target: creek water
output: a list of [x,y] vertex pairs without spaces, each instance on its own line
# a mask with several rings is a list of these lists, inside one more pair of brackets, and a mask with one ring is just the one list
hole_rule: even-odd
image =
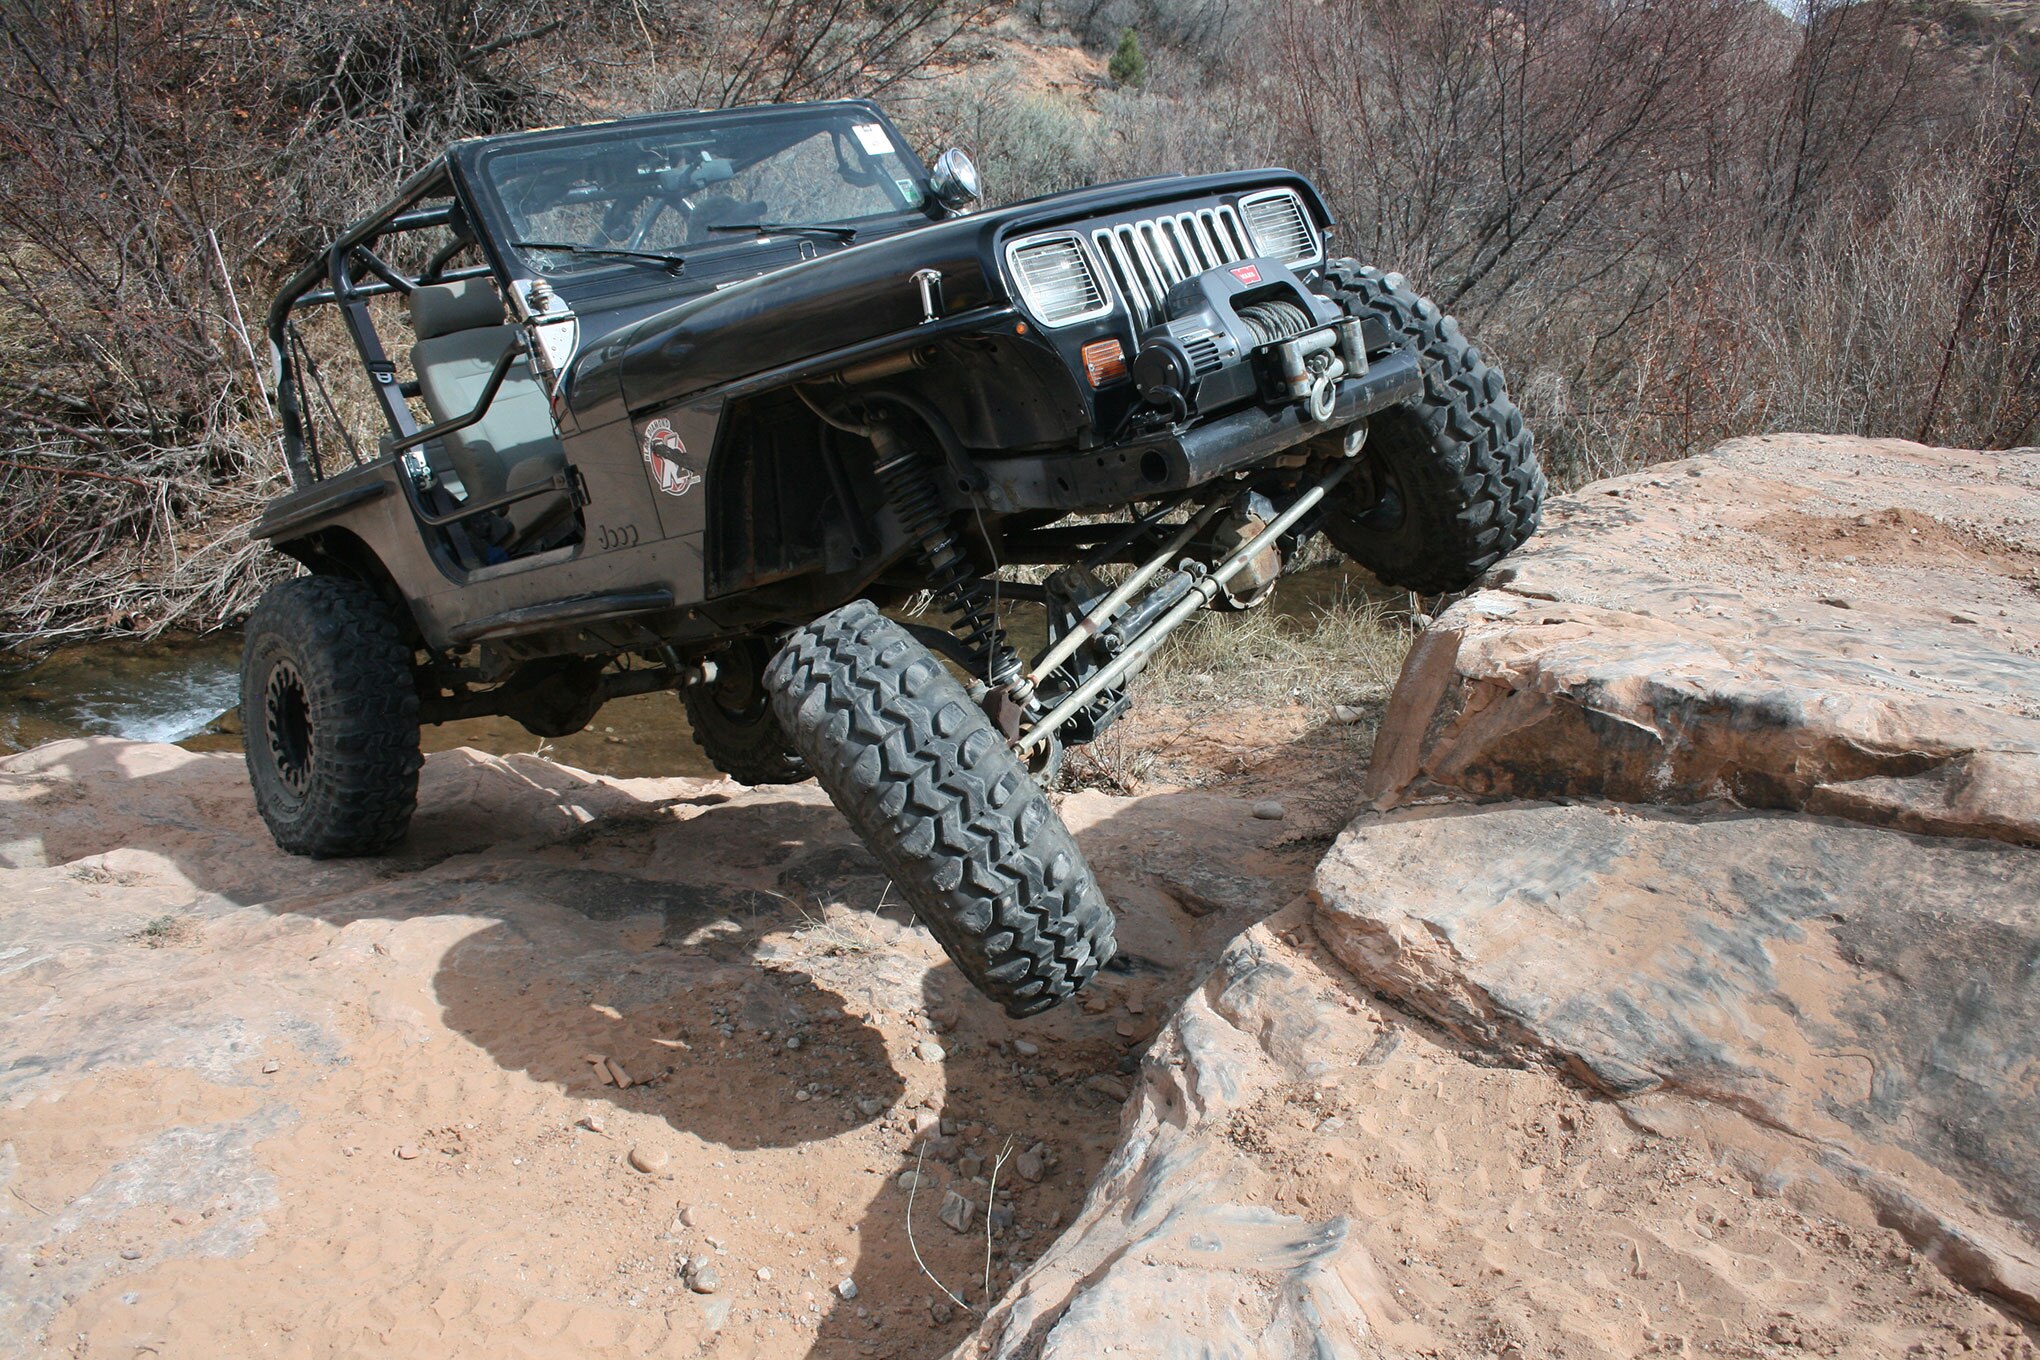
[[[175,638],[146,643],[103,642],[62,647],[37,660],[0,669],[0,754],[20,751],[48,741],[91,735],[174,743],[196,750],[241,750],[237,704],[241,638],[231,630],[198,638]],[[664,693],[624,697],[605,706],[589,728],[570,737],[541,741],[507,718],[480,718],[423,728],[422,743],[427,752],[466,746],[497,754],[545,751],[549,757],[578,768],[619,777],[712,776],[716,774],[691,739],[682,707],[675,695]],[[1272,605],[1280,613],[1304,616],[1319,602],[1351,591],[1355,574],[1342,563],[1302,571],[1284,580]],[[1039,609],[1018,608],[1011,612],[1008,630],[1025,655],[1042,646]]]

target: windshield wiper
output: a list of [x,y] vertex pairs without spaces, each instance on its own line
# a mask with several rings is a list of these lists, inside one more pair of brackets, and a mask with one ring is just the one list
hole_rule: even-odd
[[847,243],[853,241],[857,234],[856,229],[843,226],[820,224],[799,224],[757,222],[747,223],[720,224],[709,226],[707,230],[718,233],[752,232],[760,235],[781,234],[821,235]]
[[576,255],[619,258],[657,264],[676,272],[684,268],[686,261],[681,255],[662,252],[635,250],[626,248],[589,246],[576,243],[518,240],[510,243],[517,248],[565,252]]

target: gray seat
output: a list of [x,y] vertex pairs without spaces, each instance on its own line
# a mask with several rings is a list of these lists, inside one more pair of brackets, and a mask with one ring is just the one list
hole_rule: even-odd
[[[471,279],[413,289],[409,300],[416,341],[410,355],[422,398],[435,423],[467,414],[481,396],[495,365],[508,347],[523,344],[517,327],[507,323],[502,302],[488,279]],[[443,447],[471,502],[480,502],[547,479],[567,468],[547,398],[525,358],[518,358],[480,422],[444,436]],[[572,510],[570,499],[557,493],[519,502],[505,509],[521,541]]]

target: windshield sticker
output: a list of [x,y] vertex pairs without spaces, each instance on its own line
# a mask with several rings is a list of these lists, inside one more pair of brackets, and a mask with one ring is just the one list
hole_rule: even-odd
[[687,453],[684,443],[666,418],[651,421],[645,428],[643,436],[643,457],[651,476],[663,493],[682,497],[703,479],[676,460]]
[[918,207],[922,201],[922,193],[918,184],[910,178],[896,178],[894,181],[908,207]]
[[878,124],[858,124],[853,127],[853,131],[864,151],[872,155],[883,155],[889,153],[894,149],[883,127]]

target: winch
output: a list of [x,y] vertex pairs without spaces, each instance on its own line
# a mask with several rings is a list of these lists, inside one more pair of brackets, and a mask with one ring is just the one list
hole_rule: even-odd
[[1256,399],[1272,404],[1296,402],[1312,420],[1329,419],[1335,407],[1339,380],[1367,372],[1366,343],[1360,320],[1348,315],[1335,301],[1309,291],[1288,267],[1273,259],[1255,259],[1201,273],[1176,284],[1161,301],[1163,321],[1142,333],[1131,370],[1142,399],[1177,422]]

